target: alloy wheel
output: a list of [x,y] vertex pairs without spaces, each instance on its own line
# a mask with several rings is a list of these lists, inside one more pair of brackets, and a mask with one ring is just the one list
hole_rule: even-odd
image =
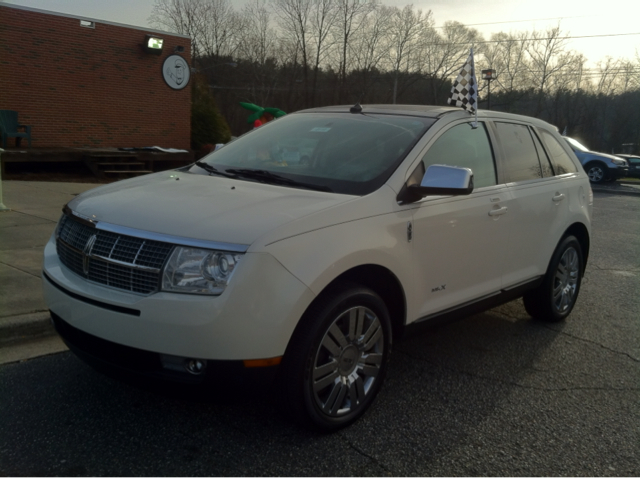
[[579,272],[580,263],[578,253],[573,247],[569,247],[564,252],[560,260],[555,274],[552,293],[554,306],[557,312],[562,313],[571,307],[575,298],[579,276]]
[[603,170],[601,167],[597,166],[592,166],[594,167],[589,168],[588,175],[590,181],[594,183],[597,183],[603,181],[605,175]]
[[380,373],[385,351],[384,346],[385,340],[383,327],[379,319],[373,311],[366,307],[358,306],[345,311],[336,318],[325,333],[316,352],[312,370],[312,394],[317,406],[322,413],[330,417],[339,417],[357,413],[366,405],[365,401]]

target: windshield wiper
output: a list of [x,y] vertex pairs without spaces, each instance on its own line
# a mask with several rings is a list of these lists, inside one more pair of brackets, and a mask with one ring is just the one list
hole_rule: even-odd
[[194,164],[203,169],[211,174],[215,174],[231,178],[236,178],[238,177],[234,174],[230,174],[224,171],[221,171],[217,169],[209,164],[201,161],[196,161]]
[[227,169],[226,172],[240,177],[244,177],[257,180],[261,182],[282,185],[300,187],[308,189],[326,192],[331,192],[331,189],[327,187],[308,183],[301,182],[281,176],[266,170],[252,169]]

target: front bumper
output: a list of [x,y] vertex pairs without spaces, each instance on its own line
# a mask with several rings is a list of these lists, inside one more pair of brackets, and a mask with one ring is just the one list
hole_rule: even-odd
[[610,166],[607,172],[609,180],[610,179],[618,179],[622,178],[627,177],[629,171],[628,167],[618,167],[612,168]]
[[44,298],[51,312],[75,329],[103,340],[146,352],[207,360],[237,361],[267,359],[282,356],[298,321],[315,295],[268,253],[246,253],[226,291],[220,296],[202,296],[161,292],[149,295],[134,294],[89,282],[60,263],[56,251],[55,240],[53,236],[45,248],[43,279]]
[[169,357],[156,353],[130,347],[105,340],[82,331],[70,325],[56,314],[52,312],[51,317],[56,330],[70,350],[81,359],[101,371],[135,380],[142,379],[153,381],[169,382],[212,389],[217,388],[237,389],[266,388],[274,381],[278,370],[278,365],[266,367],[246,367],[243,361],[232,361],[211,360],[205,361],[203,371],[197,374],[190,373],[186,368],[177,366],[182,361],[186,361],[189,357]]

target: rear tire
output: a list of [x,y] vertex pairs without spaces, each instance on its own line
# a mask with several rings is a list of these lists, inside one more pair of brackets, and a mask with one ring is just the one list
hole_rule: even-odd
[[565,236],[554,252],[542,284],[536,289],[525,294],[523,300],[526,311],[535,319],[548,322],[557,322],[566,318],[571,312],[576,302],[579,293],[584,267],[583,257],[580,244],[574,236]]
[[316,302],[305,314],[292,337],[284,358],[278,383],[283,411],[307,427],[326,432],[336,430],[351,424],[363,415],[371,405],[383,382],[391,349],[392,339],[392,328],[386,305],[378,295],[368,288],[352,284],[344,284]]

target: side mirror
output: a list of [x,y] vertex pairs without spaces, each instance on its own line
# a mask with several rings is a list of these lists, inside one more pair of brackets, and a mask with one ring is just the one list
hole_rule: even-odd
[[431,165],[427,169],[419,185],[415,184],[404,187],[398,196],[398,201],[402,203],[410,203],[415,202],[427,196],[440,195],[468,195],[472,193],[473,189],[473,174],[471,169],[444,165]]

